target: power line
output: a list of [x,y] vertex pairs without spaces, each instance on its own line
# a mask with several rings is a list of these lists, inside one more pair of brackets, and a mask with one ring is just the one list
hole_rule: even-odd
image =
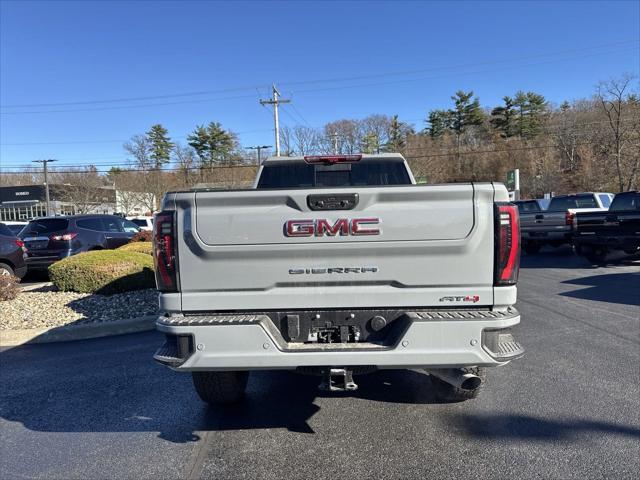
[[[557,144],[547,144],[543,145],[539,145],[499,149],[492,149],[468,151],[459,153],[451,149],[445,153],[440,153],[421,155],[406,155],[407,159],[440,158],[455,155],[474,155],[486,153],[496,153],[526,151],[539,149],[560,148],[563,146]],[[160,171],[168,173],[187,170],[201,170],[200,166],[194,167],[164,168],[137,168],[133,167],[123,171],[132,173],[141,172],[139,173],[147,172]],[[209,169],[250,168],[254,168],[254,165],[234,165],[224,166],[221,165],[213,167],[204,167]],[[73,174],[78,174],[87,173],[87,170],[57,170],[50,172],[58,174],[64,173]],[[2,169],[5,174],[37,173],[39,172],[9,171]],[[600,142],[584,142],[580,143],[576,143],[575,146],[584,146],[597,144]],[[90,172],[103,173],[110,173],[110,170],[105,170],[95,169]]]
[[[345,81],[415,74],[441,70],[472,67],[504,63],[572,53],[596,50],[635,43],[639,43],[636,38],[622,41],[580,48],[541,53],[531,55],[490,60],[479,62],[400,71],[375,73],[364,75],[305,80],[299,81],[281,82],[282,85],[302,85],[320,83],[332,83]],[[101,99],[65,102],[51,103],[13,104],[1,106],[3,108],[23,108],[46,107],[99,104],[108,103],[118,103],[130,101],[138,101],[197,96],[258,89],[259,85],[231,87],[221,89],[174,93],[150,96],[127,97],[111,99]]]
[[[562,52],[549,53],[517,58],[446,67],[442,67],[398,72],[394,72],[328,79],[312,80],[282,83],[288,85],[298,85],[324,83],[331,83],[394,76],[408,75],[474,66],[497,64],[556,55],[563,53],[585,51],[603,48],[610,46],[637,43],[637,41],[626,41],[602,46],[571,50]],[[154,103],[138,105],[122,105],[118,106],[80,109],[45,110],[35,111],[7,112],[0,112],[0,114],[9,115],[53,113],[78,112],[139,108],[205,102],[211,102],[221,100],[249,98],[254,95],[237,95],[239,96],[220,97],[209,99],[202,99],[174,102]],[[374,86],[407,82],[444,77],[440,75],[412,79],[398,80],[393,81],[309,89],[298,91],[298,93],[303,93],[368,86]],[[631,48],[600,52],[584,55],[560,58],[547,61],[488,70],[489,72],[552,63],[574,59],[639,49],[637,45]],[[483,73],[488,71],[456,72],[447,75],[457,75]],[[193,95],[196,93],[188,93],[184,94],[173,94],[169,96],[156,96],[160,98],[175,96]],[[228,91],[252,89],[256,87],[239,87],[235,89],[224,89]],[[27,108],[26,104],[21,106],[17,105],[7,106],[2,108]],[[96,103],[104,103],[108,100],[90,101]],[[82,102],[67,102],[70,103],[79,104]]]

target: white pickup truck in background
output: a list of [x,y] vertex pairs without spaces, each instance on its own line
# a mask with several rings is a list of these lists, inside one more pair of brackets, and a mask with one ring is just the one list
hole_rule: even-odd
[[508,201],[507,189],[500,183],[466,183],[442,185],[416,185],[404,157],[396,154],[268,158],[261,167],[253,189],[229,191],[206,189],[167,193],[154,223],[154,253],[161,311],[156,327],[167,337],[154,359],[176,370],[192,372],[197,393],[207,403],[230,403],[241,399],[251,370],[286,369],[321,375],[321,387],[328,390],[355,390],[353,375],[380,369],[417,368],[426,370],[440,398],[457,401],[476,397],[484,380],[484,368],[502,365],[524,353],[510,331],[521,320],[515,305],[520,249],[518,209]]

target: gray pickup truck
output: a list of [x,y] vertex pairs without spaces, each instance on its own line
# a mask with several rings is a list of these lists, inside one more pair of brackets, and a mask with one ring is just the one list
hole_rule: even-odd
[[581,212],[601,212],[607,210],[613,198],[613,194],[601,192],[588,192],[584,193],[557,196],[552,198],[547,209],[536,211],[531,202],[520,204],[520,219],[522,242],[522,249],[529,254],[537,253],[543,245],[549,245],[555,247],[571,243],[573,238],[572,225],[575,214]]
[[154,222],[154,255],[161,313],[156,326],[167,338],[153,358],[175,370],[191,372],[197,393],[207,404],[232,403],[242,399],[251,370],[287,369],[320,376],[322,389],[347,391],[357,389],[353,375],[381,369],[424,369],[440,399],[455,401],[476,398],[484,378],[484,367],[500,366],[524,354],[510,331],[521,319],[515,308],[520,242],[517,207],[509,202],[506,188],[500,183],[467,183],[443,185],[417,185],[405,160],[398,154],[271,157],[261,166],[253,189],[229,190],[198,189],[167,193]]

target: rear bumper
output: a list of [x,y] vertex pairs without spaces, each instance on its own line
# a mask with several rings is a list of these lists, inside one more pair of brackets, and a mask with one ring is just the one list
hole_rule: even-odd
[[624,250],[638,248],[640,247],[640,236],[612,236],[590,235],[576,235],[573,240],[574,243],[578,249],[584,246],[605,246],[611,249],[618,250]]
[[569,243],[572,239],[572,235],[571,231],[563,230],[565,231],[521,231],[521,238],[523,242],[526,241],[530,242],[534,241],[538,243],[557,242],[564,242]]
[[[406,313],[406,325],[391,346],[364,342],[339,344],[287,343],[266,315],[210,315],[159,317],[156,328],[184,345],[180,358],[173,358],[165,346],[157,352],[156,360],[177,370],[190,371],[275,369],[295,369],[299,367],[344,366],[374,366],[378,368],[447,368],[469,366],[498,366],[522,355],[523,350],[511,337],[507,330],[520,322],[520,315],[513,307],[503,311],[419,311]],[[508,339],[499,345],[497,339],[502,337]]]
[[30,254],[34,256],[27,255],[25,262],[29,270],[43,270],[48,268],[52,264],[60,260],[68,257],[79,252],[70,250],[62,250],[64,251],[54,252],[46,255]]

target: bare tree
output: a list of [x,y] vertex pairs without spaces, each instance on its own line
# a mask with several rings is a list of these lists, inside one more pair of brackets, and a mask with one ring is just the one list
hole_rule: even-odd
[[61,172],[51,171],[49,182],[54,196],[64,202],[73,204],[76,213],[90,213],[95,211],[101,205],[113,202],[115,193],[106,186],[105,178],[99,174],[95,166],[89,166],[87,167],[71,169],[67,168]]
[[318,148],[318,133],[315,129],[305,126],[298,125],[293,128],[293,142],[294,140],[296,154],[303,156],[311,154],[316,152]]
[[190,187],[196,183],[197,183],[197,175],[196,171],[198,163],[194,149],[189,146],[184,146],[179,143],[176,143],[173,150],[173,154],[178,171],[179,180],[183,187]]
[[293,136],[291,128],[287,126],[280,127],[281,154],[284,156],[291,156],[295,154],[295,150],[293,142]]
[[630,75],[624,75],[623,77],[602,82],[597,87],[596,98],[607,121],[609,133],[608,149],[614,158],[619,191],[629,190],[635,184],[640,158],[637,148],[633,151],[632,147],[638,143],[638,97],[631,92],[634,77]]

